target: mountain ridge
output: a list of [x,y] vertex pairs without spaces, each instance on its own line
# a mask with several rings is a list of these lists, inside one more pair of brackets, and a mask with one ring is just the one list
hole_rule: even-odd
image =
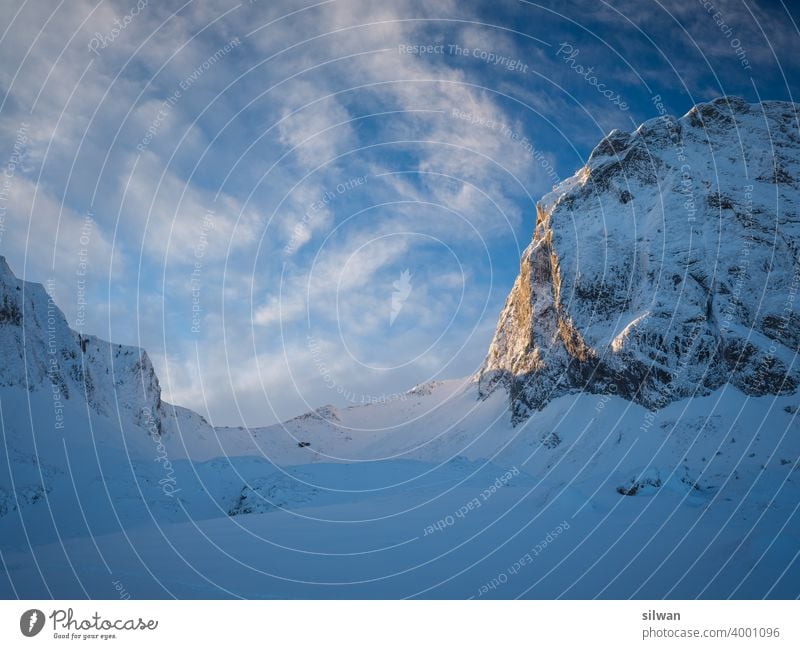
[[145,425],[145,413],[149,411],[160,434],[164,409],[158,377],[146,351],[140,348],[108,342],[96,336],[82,334],[70,328],[64,315],[43,284],[20,280],[13,274],[4,256],[0,256],[0,386],[8,387],[17,386],[32,392],[50,385],[55,403],[81,396],[94,412],[108,416],[114,413],[129,411],[127,419],[139,426]]

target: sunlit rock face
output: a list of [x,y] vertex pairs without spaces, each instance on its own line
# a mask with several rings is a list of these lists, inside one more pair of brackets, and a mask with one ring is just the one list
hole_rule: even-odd
[[612,132],[597,145],[584,167],[540,201],[532,242],[521,257],[520,273],[502,311],[487,357],[477,377],[482,396],[503,385],[509,392],[515,421],[520,421],[558,395],[583,390],[596,393],[614,393],[651,408],[659,408],[677,399],[706,394],[727,382],[749,395],[777,394],[796,390],[800,365],[795,358],[800,345],[800,224],[800,139],[797,105],[784,102],[749,103],[727,96],[695,107],[679,120],[666,115],[643,123],[634,133]]

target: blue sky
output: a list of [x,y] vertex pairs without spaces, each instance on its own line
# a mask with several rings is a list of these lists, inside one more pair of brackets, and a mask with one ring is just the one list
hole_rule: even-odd
[[343,405],[390,398],[421,381],[470,375],[479,365],[533,229],[536,199],[580,167],[597,141],[613,127],[628,130],[661,112],[682,115],[695,103],[726,94],[758,99],[793,100],[797,86],[800,12],[781,3],[690,0],[683,2],[362,2],[346,0],[315,2],[55,2],[49,15],[39,3],[6,0],[0,24],[0,156],[8,179],[0,199],[0,250],[18,274],[36,282],[56,278],[56,298],[73,327],[118,342],[144,346],[156,364],[166,399],[198,410],[220,424],[266,424],[329,403]]

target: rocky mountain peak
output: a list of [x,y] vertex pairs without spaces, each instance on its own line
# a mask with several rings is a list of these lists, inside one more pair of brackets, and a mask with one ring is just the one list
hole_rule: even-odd
[[677,399],[706,394],[728,382],[750,395],[795,391],[800,377],[794,358],[800,347],[800,318],[793,309],[800,284],[800,147],[797,106],[783,101],[749,105],[739,98],[725,97],[696,106],[680,119],[664,116],[645,122],[631,134],[615,130],[602,139],[581,169],[540,201],[533,239],[521,258],[520,273],[501,313],[492,343],[478,378],[483,396],[502,385],[509,391],[515,420],[521,420],[559,395],[577,391],[616,394],[655,409]]

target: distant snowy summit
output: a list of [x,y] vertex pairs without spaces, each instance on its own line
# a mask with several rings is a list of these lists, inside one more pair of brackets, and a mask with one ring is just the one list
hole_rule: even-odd
[[502,386],[509,392],[514,420],[519,421],[560,395],[580,391],[617,395],[655,409],[682,398],[706,394],[728,382],[751,396],[795,391],[800,379],[800,317],[797,312],[800,271],[800,136],[797,105],[785,102],[747,103],[739,98],[725,97],[696,106],[680,119],[665,115],[645,122],[632,133],[612,131],[592,152],[585,166],[540,201],[532,242],[522,255],[520,273],[505,304],[485,362],[476,377],[482,397]]

